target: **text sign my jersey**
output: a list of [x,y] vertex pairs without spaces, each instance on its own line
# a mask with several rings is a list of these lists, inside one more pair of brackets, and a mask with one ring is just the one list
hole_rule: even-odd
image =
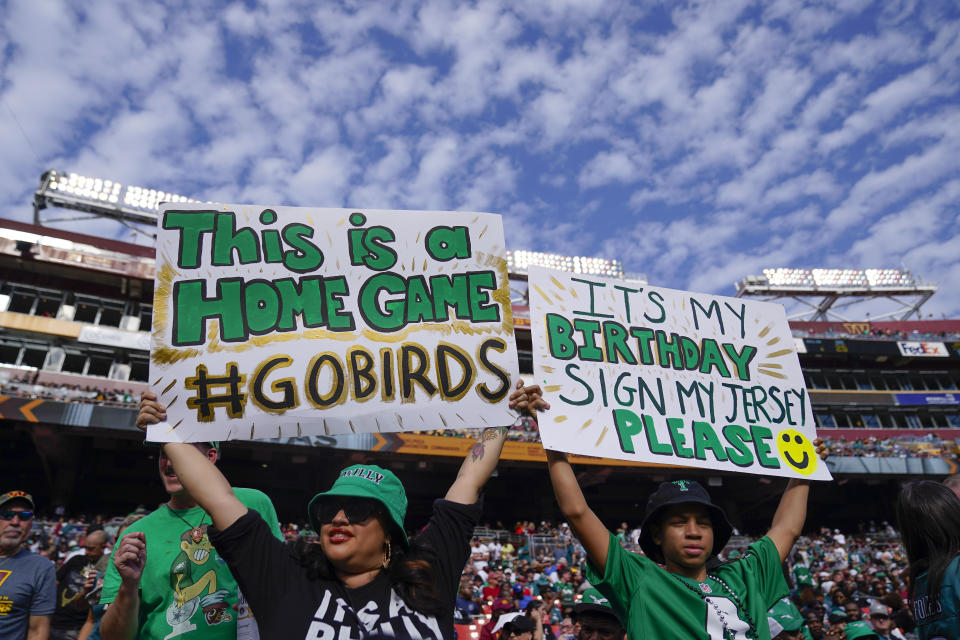
[[768,475],[830,479],[826,465],[816,456],[812,441],[816,436],[812,408],[782,305],[680,291],[534,267],[528,272],[535,378],[543,387],[552,409],[539,417],[541,437],[545,448],[586,455]]
[[150,383],[167,408],[168,422],[150,427],[148,438],[155,441],[195,441],[493,426],[514,422],[506,403],[517,366],[501,217],[483,213],[415,212],[214,205],[177,203],[165,205],[159,218]]

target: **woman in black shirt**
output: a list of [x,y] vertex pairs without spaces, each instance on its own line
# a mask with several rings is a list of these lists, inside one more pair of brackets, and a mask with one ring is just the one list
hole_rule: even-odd
[[[445,639],[454,637],[453,614],[460,573],[469,556],[469,541],[480,514],[480,491],[497,464],[508,427],[486,428],[463,462],[457,477],[443,498],[435,501],[431,520],[419,535],[409,541],[404,532],[406,497],[402,483],[389,471],[373,465],[354,465],[341,471],[332,488],[309,501],[308,516],[321,541],[310,545],[301,542],[291,547],[275,539],[258,513],[247,509],[235,496],[225,477],[199,450],[189,444],[169,443],[162,445],[184,487],[213,519],[209,539],[226,562],[253,611],[263,638],[351,640],[365,638],[404,639],[410,638]],[[165,409],[149,391],[142,398],[137,424],[141,428],[166,418]],[[527,390],[519,382],[510,399],[510,408],[526,412],[549,407],[539,396],[527,398]]]

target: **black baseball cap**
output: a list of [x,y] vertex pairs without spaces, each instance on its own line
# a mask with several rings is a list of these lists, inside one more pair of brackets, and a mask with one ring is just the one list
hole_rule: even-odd
[[723,510],[712,502],[708,493],[698,482],[690,480],[662,482],[648,500],[638,542],[641,548],[648,557],[659,560],[662,554],[659,546],[653,540],[653,526],[667,508],[675,504],[694,503],[703,505],[709,513],[714,533],[712,554],[717,555],[724,548],[732,533],[732,527]]

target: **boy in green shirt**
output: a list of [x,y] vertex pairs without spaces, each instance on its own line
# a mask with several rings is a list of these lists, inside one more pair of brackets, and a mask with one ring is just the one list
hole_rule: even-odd
[[[587,579],[609,600],[615,612],[626,626],[628,637],[695,640],[771,640],[766,611],[789,591],[780,566],[801,532],[805,520],[809,481],[790,479],[767,535],[749,546],[743,557],[707,572],[707,561],[723,549],[733,531],[724,513],[697,482],[683,480],[662,483],[648,501],[638,543],[646,555],[631,553],[623,548],[587,504],[573,470],[564,453],[547,450],[547,462],[558,505],[587,552]],[[528,406],[534,409],[550,409],[536,391],[527,393]],[[818,438],[814,443],[820,457],[826,457],[826,449]]]

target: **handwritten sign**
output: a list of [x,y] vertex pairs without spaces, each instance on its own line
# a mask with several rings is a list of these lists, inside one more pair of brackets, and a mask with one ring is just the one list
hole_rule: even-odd
[[540,418],[540,432],[545,448],[592,456],[770,475],[830,479],[829,471],[816,455],[811,441],[816,437],[812,408],[782,305],[679,291],[534,267],[529,270],[529,282],[535,379],[542,385],[553,408]]
[[324,209],[175,203],[165,205],[159,217],[150,385],[167,407],[167,422],[150,427],[147,438],[156,441],[198,441],[493,426],[514,422],[506,404],[517,366],[501,218],[494,214]]

